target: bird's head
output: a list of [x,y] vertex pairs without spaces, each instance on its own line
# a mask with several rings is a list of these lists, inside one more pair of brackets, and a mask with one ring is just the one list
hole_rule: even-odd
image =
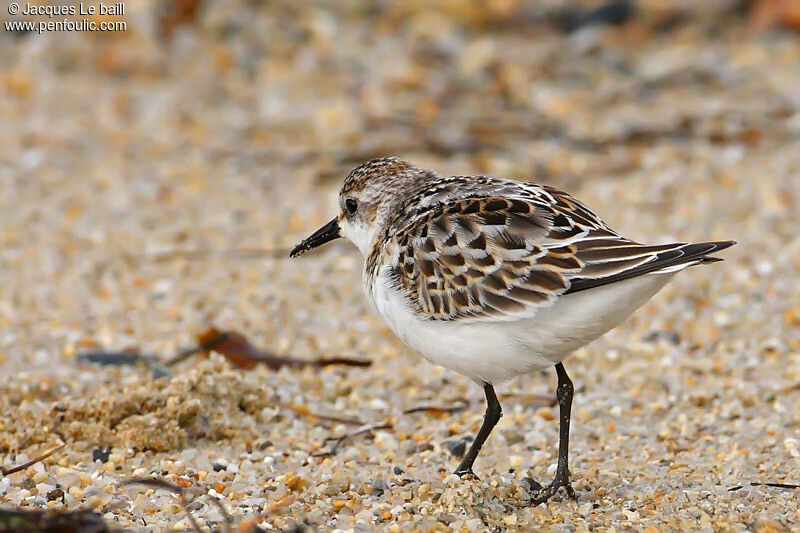
[[339,215],[321,228],[295,246],[289,256],[296,257],[312,249],[342,236],[354,243],[365,256],[378,238],[380,231],[385,225],[401,200],[408,196],[404,193],[410,190],[411,186],[430,173],[395,157],[384,157],[371,160],[356,167],[347,175],[339,193]]

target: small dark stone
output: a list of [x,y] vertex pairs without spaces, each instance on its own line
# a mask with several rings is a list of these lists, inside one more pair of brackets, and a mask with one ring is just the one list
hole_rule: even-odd
[[404,471],[397,466],[393,467],[393,469],[394,475],[400,475],[404,473]]
[[99,461],[103,463],[107,462],[109,458],[111,447],[102,448],[98,447],[93,450],[92,455],[92,461],[94,462]]
[[171,372],[169,368],[165,366],[158,363],[150,363],[150,367],[153,379],[157,379],[171,376]]
[[48,501],[63,500],[64,496],[64,492],[61,488],[57,488],[53,490],[48,492],[46,496]]
[[403,452],[407,454],[415,454],[418,450],[418,446],[415,441],[411,439],[407,439],[400,444],[400,447]]
[[390,488],[387,482],[381,478],[377,478],[372,481],[371,485],[374,494],[382,495],[386,491]]
[[24,489],[29,490],[35,486],[36,484],[33,479],[34,478],[24,478],[21,483],[21,487]]
[[590,25],[608,25],[619,26],[628,22],[635,15],[635,6],[631,0],[610,0],[594,9],[585,10],[579,7],[567,8],[556,14],[556,22],[565,32],[573,32]]
[[463,439],[456,440],[446,441],[442,444],[455,458],[462,458],[466,451],[466,441]]
[[516,432],[511,432],[506,434],[506,441],[510,444],[518,444],[524,442],[525,438],[523,434]]
[[529,490],[533,492],[537,492],[543,489],[543,486],[538,482],[532,478],[530,477],[526,477],[521,480],[528,484],[529,488]]
[[213,470],[216,472],[225,471],[227,470],[227,466],[223,464],[219,463],[214,463],[213,466]]
[[258,449],[263,451],[264,450],[274,445],[274,443],[270,440],[266,440],[264,441],[258,445]]
[[647,336],[643,339],[645,343],[646,342],[652,342],[665,341],[671,344],[676,345],[680,344],[680,338],[678,334],[672,331],[662,330],[654,330],[647,334]]

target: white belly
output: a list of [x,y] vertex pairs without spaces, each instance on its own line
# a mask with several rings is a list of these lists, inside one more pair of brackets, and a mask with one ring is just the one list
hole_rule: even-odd
[[373,294],[368,294],[375,309],[396,335],[430,361],[467,376],[477,382],[500,383],[520,374],[548,367],[563,360],[573,351],[599,337],[617,325],[646,302],[674,276],[675,272],[647,275],[559,297],[552,306],[541,309],[532,317],[513,322],[465,321],[438,321],[419,318],[401,294],[391,289],[383,275],[373,284]]

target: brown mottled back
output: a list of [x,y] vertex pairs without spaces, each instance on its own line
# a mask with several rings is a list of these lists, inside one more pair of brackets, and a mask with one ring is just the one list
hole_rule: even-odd
[[684,243],[644,246],[621,236],[612,230],[583,204],[571,196],[554,188],[480,176],[457,176],[424,182],[400,203],[367,259],[368,278],[375,280],[382,271],[388,274],[391,284],[404,295],[419,316],[435,320],[515,320],[534,315],[539,308],[549,305],[560,295],[667,267],[671,261],[687,260],[690,245]]

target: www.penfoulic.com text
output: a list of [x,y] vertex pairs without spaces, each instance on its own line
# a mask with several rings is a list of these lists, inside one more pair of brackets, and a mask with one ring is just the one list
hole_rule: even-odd
[[95,20],[88,18],[64,18],[60,21],[53,18],[85,16],[121,16],[125,14],[125,8],[124,3],[105,4],[92,4],[80,3],[76,5],[34,5],[29,3],[21,4],[13,2],[8,5],[8,13],[13,16],[22,16],[45,17],[51,20],[4,20],[5,31],[45,33],[50,32],[79,31],[111,31],[127,31],[127,22],[120,20]]
[[6,31],[35,32],[41,34],[47,32],[76,31],[124,31],[127,29],[126,22],[122,21],[97,22],[86,19],[74,20],[65,19],[61,21],[7,21],[4,23]]

